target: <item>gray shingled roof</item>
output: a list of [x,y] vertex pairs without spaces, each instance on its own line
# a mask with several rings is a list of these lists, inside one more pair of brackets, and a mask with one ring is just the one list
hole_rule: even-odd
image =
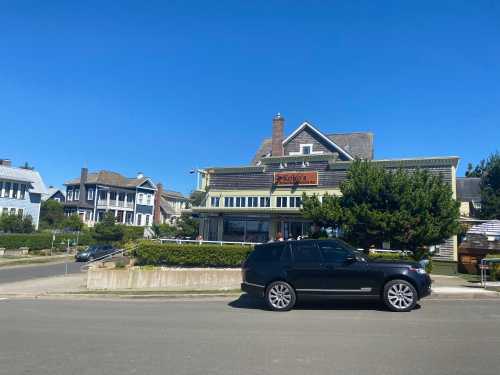
[[[101,171],[88,173],[87,182],[85,183],[92,184],[97,184],[120,187],[134,187],[139,186],[149,179],[148,177],[138,178],[128,178],[118,173],[110,171],[106,171]],[[65,182],[65,185],[74,185],[80,183],[80,178],[75,178]]]
[[166,190],[162,192],[162,197],[168,197],[181,200],[187,200],[189,199],[182,194],[182,193],[174,191],[170,191]]
[[37,193],[41,194],[45,193],[46,189],[45,185],[38,171],[9,166],[0,165],[0,178],[4,178],[8,180],[27,182],[31,183],[32,187],[30,190],[31,193]]
[[[356,158],[360,158],[368,160],[372,160],[374,156],[373,143],[373,134],[368,132],[357,132],[353,133],[333,134],[325,135],[349,154]],[[271,153],[272,145],[272,138],[265,138],[262,142],[258,150],[251,161],[253,165],[257,164],[260,159],[267,156]]]
[[481,179],[477,177],[457,177],[456,181],[457,195],[457,200],[464,202],[481,202],[481,194],[480,183]]

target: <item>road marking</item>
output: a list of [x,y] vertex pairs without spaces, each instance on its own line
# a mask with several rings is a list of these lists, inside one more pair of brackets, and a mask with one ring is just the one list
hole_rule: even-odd
[[0,301],[4,301],[8,300],[8,298],[0,298]]

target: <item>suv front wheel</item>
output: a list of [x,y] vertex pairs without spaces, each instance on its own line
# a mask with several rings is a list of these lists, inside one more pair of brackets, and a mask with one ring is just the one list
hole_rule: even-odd
[[411,283],[404,280],[392,280],[387,283],[384,288],[383,297],[384,301],[386,305],[391,311],[402,312],[407,312],[412,310],[416,306],[418,298],[418,295],[416,290]]
[[288,311],[294,307],[296,300],[296,295],[293,287],[289,284],[283,281],[277,281],[270,284],[266,290],[266,301],[269,308],[275,311]]

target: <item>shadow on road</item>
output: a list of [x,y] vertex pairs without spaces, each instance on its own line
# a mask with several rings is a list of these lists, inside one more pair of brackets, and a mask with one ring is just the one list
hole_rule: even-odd
[[[363,310],[384,311],[388,311],[382,303],[377,301],[360,301],[344,300],[326,299],[322,300],[309,298],[301,298],[297,303],[293,310]],[[242,294],[238,299],[231,301],[228,305],[233,308],[244,309],[269,310],[263,299],[254,297],[247,294]],[[420,305],[417,304],[415,310],[420,309]]]

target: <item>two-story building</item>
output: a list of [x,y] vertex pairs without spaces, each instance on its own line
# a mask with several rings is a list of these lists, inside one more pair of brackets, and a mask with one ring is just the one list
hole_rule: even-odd
[[[389,160],[374,160],[373,143],[373,134],[367,132],[361,133],[325,134],[308,122],[301,123],[289,136],[284,137],[284,118],[278,114],[273,120],[272,129],[272,137],[263,141],[252,161],[251,165],[238,167],[212,167],[201,170],[199,189],[207,192],[205,202],[199,207],[192,207],[192,213],[200,219],[200,233],[205,240],[230,241],[263,242],[276,238],[278,231],[287,239],[309,234],[311,224],[300,215],[301,198],[304,193],[308,195],[316,194],[320,197],[326,194],[335,195],[340,194],[340,185],[346,178],[348,170],[354,159],[370,160],[388,169],[404,168],[408,170],[427,169],[430,173],[441,176],[449,185],[456,197],[456,169],[459,159],[455,157],[435,157]],[[455,237],[439,247],[439,258],[457,260],[457,242]]]
[[0,159],[0,215],[8,214],[12,215],[31,216],[35,228],[38,229],[42,194],[44,194],[46,190],[44,183],[39,172],[29,169],[25,169],[16,167],[12,167],[10,159]]
[[164,190],[161,184],[157,184],[158,189],[157,196],[157,200],[155,203],[155,224],[164,224],[175,225],[177,221],[181,216],[183,210],[187,208],[188,206],[189,199],[178,192],[174,191]]
[[87,168],[81,168],[81,177],[66,181],[66,200],[64,206],[66,215],[78,214],[87,225],[92,226],[103,219],[106,212],[111,212],[115,215],[117,223],[140,226],[151,226],[153,222],[154,206],[157,188],[151,179],[140,173],[134,178],[125,177],[118,173],[109,171],[88,172]]

